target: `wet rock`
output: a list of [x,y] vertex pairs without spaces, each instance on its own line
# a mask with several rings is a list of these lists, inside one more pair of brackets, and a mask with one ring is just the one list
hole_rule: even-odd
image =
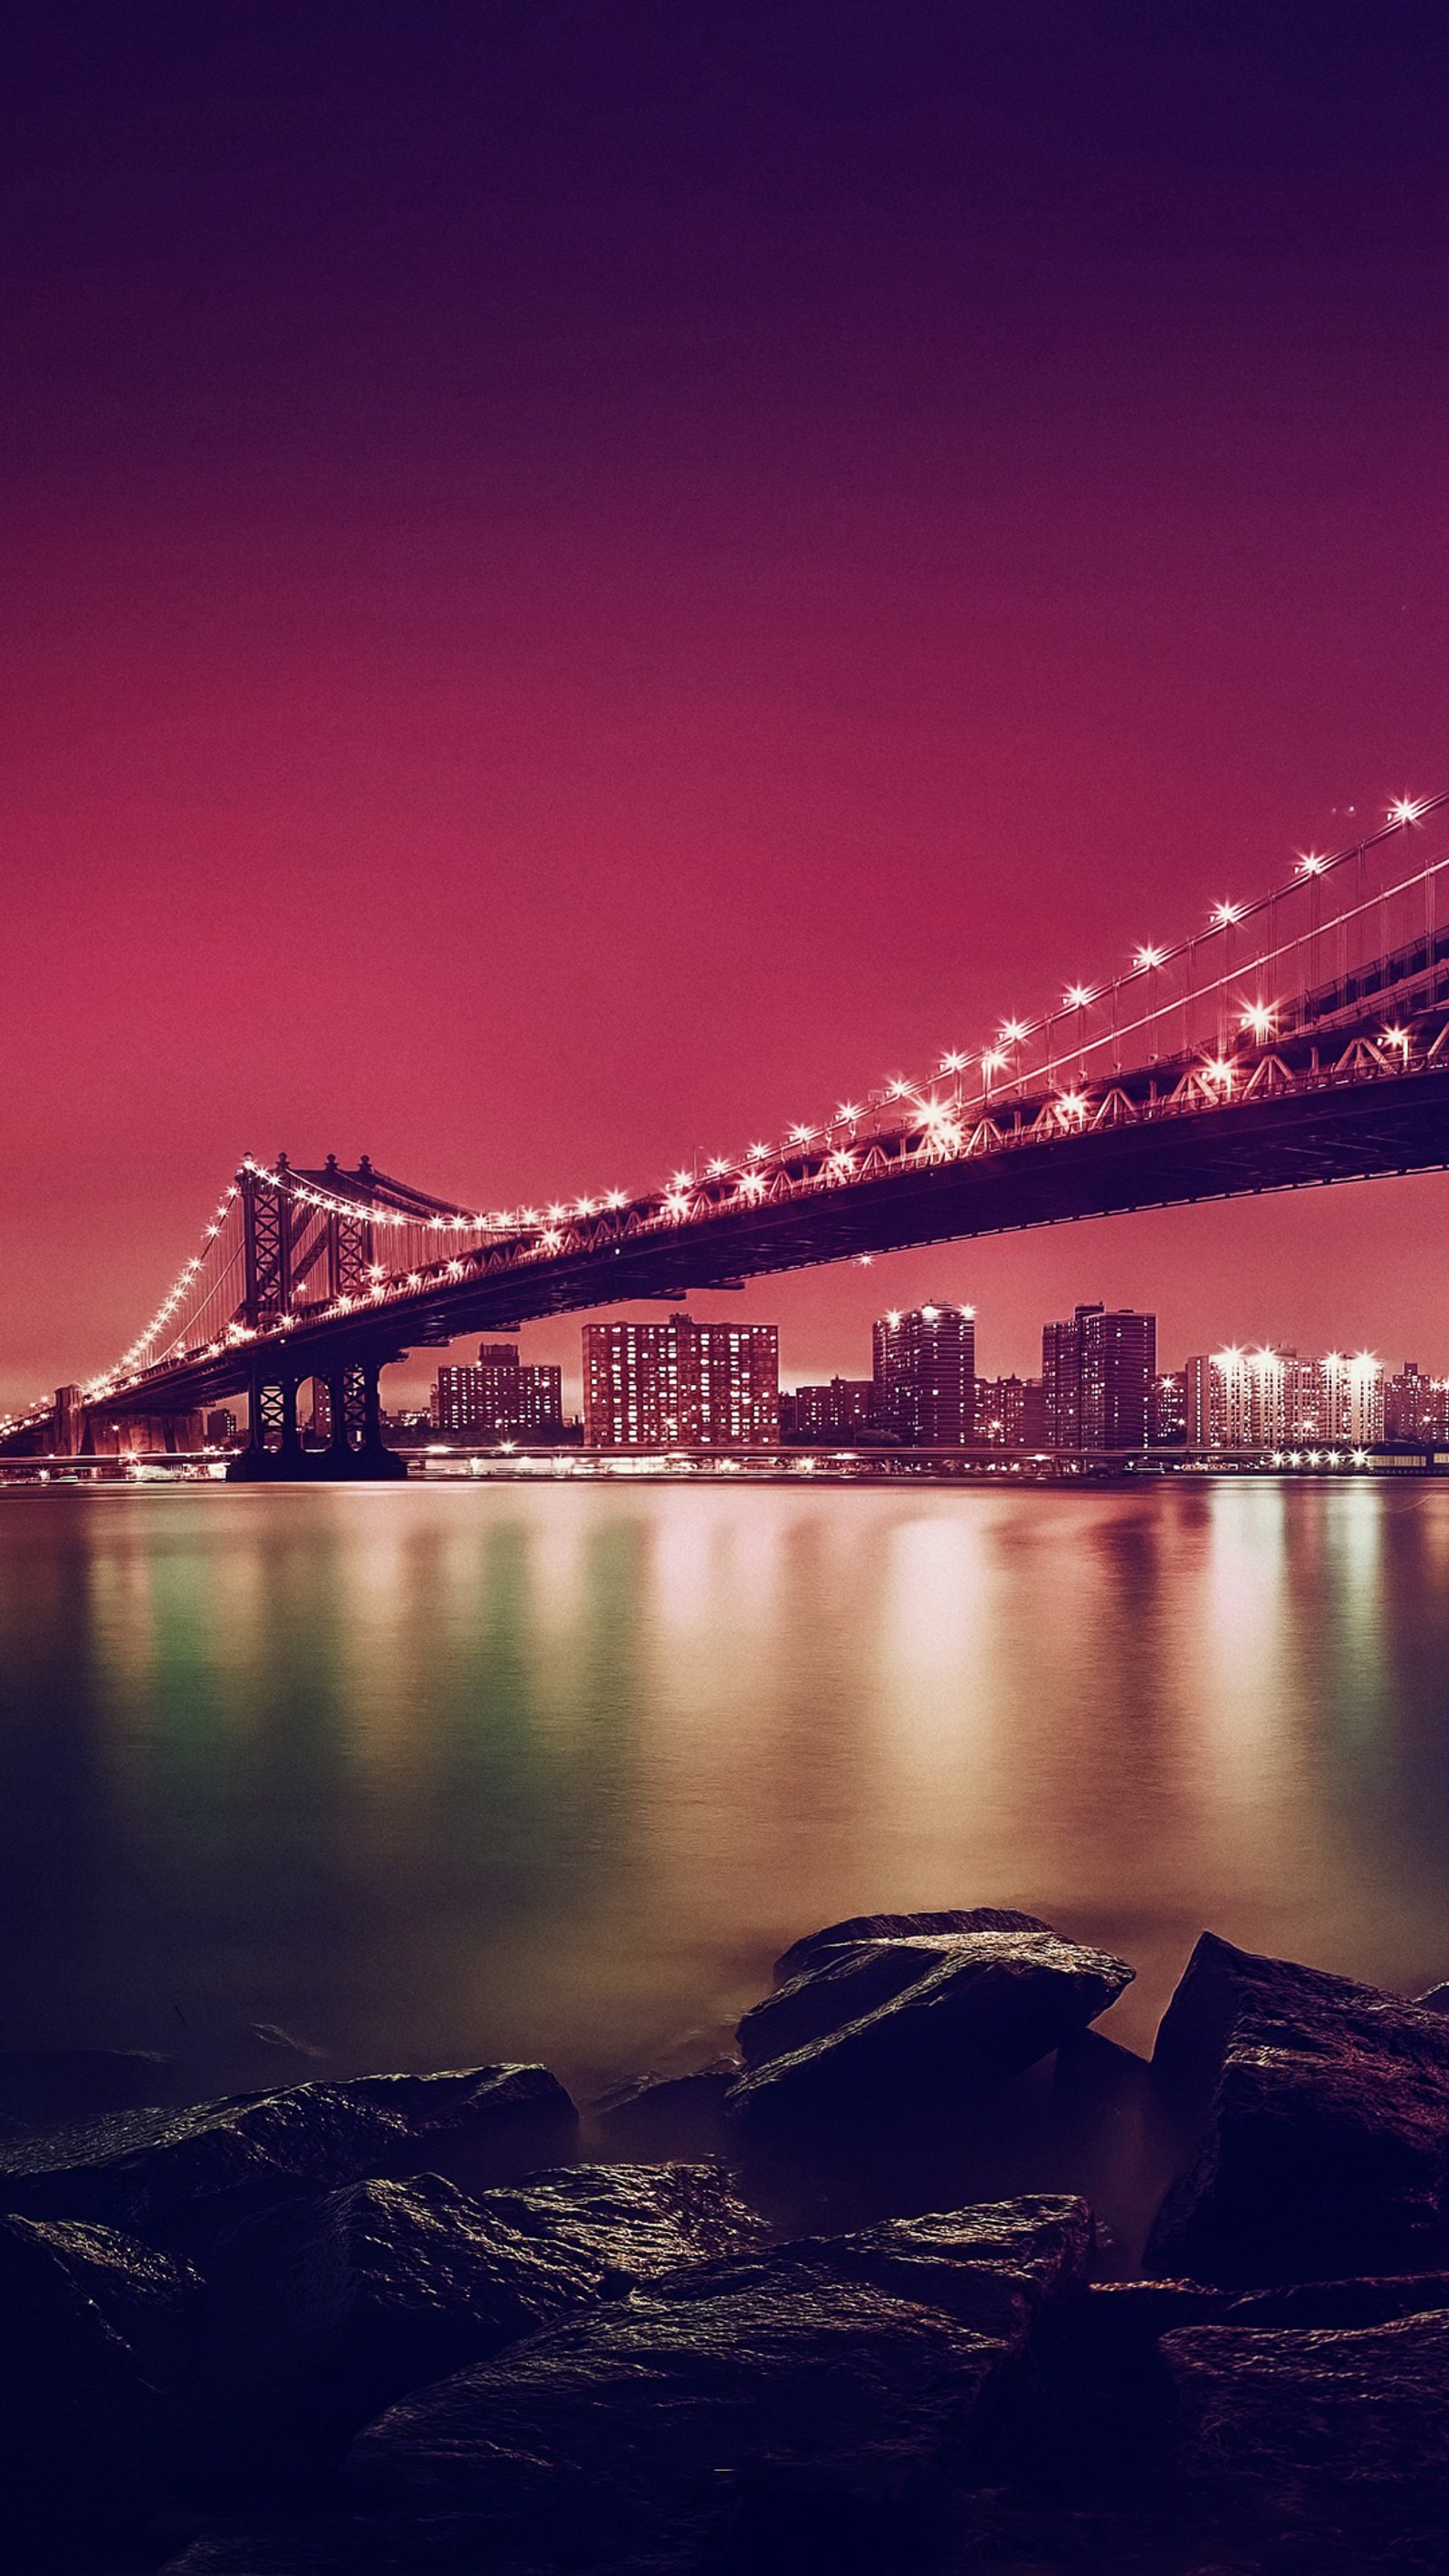
[[719,2152],[725,2141],[723,2102],[727,2091],[741,2071],[740,2060],[731,2057],[679,2076],[643,2078],[616,2089],[591,2106],[592,2133],[608,2154],[709,2157]]
[[1064,1941],[1053,1933],[1011,1929],[866,1941],[834,1948],[747,2015],[739,2031],[748,2069],[726,2094],[726,2114],[745,2135],[758,2138],[801,2123],[890,2122],[924,2104],[950,2102],[1019,2073],[1104,2012],[1134,1974],[1124,1962]]
[[780,2564],[906,2569],[925,2562],[973,2475],[972,2432],[991,2382],[1025,2349],[1036,2314],[1083,2262],[1090,2222],[1079,2203],[1041,2202],[888,2224],[851,2239],[809,2240],[663,2279],[515,2347],[509,2354],[402,2401],[357,2439],[347,2477],[355,2499],[375,2510],[452,2516],[472,2524],[475,2564],[526,2551],[529,2565],[672,2566]]
[[1145,2495],[1175,2474],[1179,2413],[1177,2390],[1164,2350],[1164,2338],[1203,2325],[1327,2330],[1373,2326],[1449,2302],[1449,2275],[1434,2274],[1298,2284],[1243,2294],[1191,2281],[1145,2280],[1092,2284],[1083,2297],[1055,2304],[1034,2347],[1033,2381],[1012,2428],[1009,2467],[1014,2482],[1027,2491],[1057,2496]]
[[22,2533],[33,2556],[11,2562],[28,2565],[82,2534],[113,2532],[149,2511],[177,2442],[182,2394],[189,2381],[201,2286],[193,2271],[164,2254],[108,2228],[11,2218],[0,2220],[0,2529],[13,2549]]
[[1148,2238],[1144,2267],[1237,2286],[1427,2268],[1449,2257],[1449,2023],[1436,2012],[1339,1977],[1248,1953],[1207,1934],[1199,1942],[1160,2028],[1153,2066],[1170,2096],[1204,2124],[1198,2152],[1166,2196]]
[[6,2052],[0,2055],[0,2117],[24,2127],[35,2127],[164,2102],[172,2099],[176,2068],[173,2059],[155,2052],[78,2048],[48,2051]]
[[220,2227],[255,2207],[304,2191],[436,2165],[450,2149],[499,2179],[546,2160],[571,2143],[577,2118],[566,2092],[542,2066],[500,2066],[426,2076],[378,2076],[233,2096],[171,2112],[125,2114],[26,2141],[0,2143],[0,2206],[28,2215],[70,2217],[120,2226],[158,2243],[189,2252],[208,2245]]
[[1449,2311],[1437,2310],[1359,2329],[1316,2331],[1209,2326],[1169,2335],[1161,2346],[1185,2418],[1184,2467],[1219,2507],[1235,2505],[1270,2524],[1356,2531],[1382,2547],[1388,2564],[1400,2538],[1442,2538],[1449,2525]]
[[973,1909],[944,1909],[904,1914],[885,1913],[848,1918],[794,1942],[774,1963],[776,1983],[785,1983],[820,1963],[829,1952],[864,1941],[905,1938],[921,1935],[960,1934],[982,1931],[1050,1931],[1052,1927],[1032,1915],[1005,1909],[981,1908]]
[[575,2251],[599,2267],[601,2282],[633,2283],[761,2246],[768,2232],[762,2219],[737,2196],[723,2168],[713,2161],[663,2164],[587,2163],[529,2175],[524,2181],[481,2194],[478,2204],[490,2218],[542,2243]]
[[565,2314],[644,2278],[757,2242],[765,2231],[715,2168],[598,2166],[561,2169],[473,2200],[441,2177],[365,2181],[340,2191],[285,2204],[226,2232],[209,2267],[204,2356],[212,2409],[228,2453],[308,2459],[335,2447],[391,2400],[489,2356]]

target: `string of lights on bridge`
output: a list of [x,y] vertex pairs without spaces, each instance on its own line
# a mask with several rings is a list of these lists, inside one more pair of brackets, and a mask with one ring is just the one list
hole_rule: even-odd
[[[961,1080],[975,1068],[980,1073],[983,1108],[1029,1079],[1050,1081],[1064,1062],[1077,1061],[1243,978],[1226,972],[1213,982],[1152,1003],[1152,981],[1211,939],[1267,913],[1271,925],[1277,906],[1449,803],[1449,795],[1395,800],[1381,829],[1331,853],[1300,853],[1292,879],[1251,901],[1221,900],[1211,908],[1206,927],[1170,944],[1141,943],[1118,976],[1068,985],[1059,1004],[1030,1018],[1004,1017],[991,1041],[976,1051],[947,1049],[925,1082],[897,1075],[861,1100],[842,1101],[829,1118],[791,1125],[778,1147],[754,1141],[743,1155],[712,1157],[699,1172],[678,1168],[664,1188],[637,1198],[618,1187],[565,1202],[507,1210],[418,1214],[363,1195],[335,1192],[311,1177],[246,1157],[209,1219],[198,1250],[183,1264],[148,1323],[114,1365],[81,1388],[85,1402],[101,1403],[179,1356],[203,1359],[296,1328],[298,1315],[285,1312],[253,1326],[233,1317],[198,1349],[184,1338],[216,1294],[216,1283],[202,1287],[209,1262],[239,1208],[245,1179],[285,1195],[305,1211],[396,1235],[405,1231],[441,1238],[440,1257],[391,1271],[383,1261],[369,1264],[366,1288],[308,1309],[308,1323],[328,1320],[469,1275],[468,1251],[479,1241],[523,1259],[547,1259],[563,1249],[568,1226],[609,1213],[644,1212],[671,1226],[700,1213],[695,1192],[731,1181],[738,1206],[758,1205],[767,1197],[773,1172],[820,1150],[817,1179],[826,1186],[850,1179],[858,1169],[855,1142],[863,1122],[880,1112],[906,1111],[934,1154],[963,1150]],[[1240,1034],[1261,1045],[1274,1036],[1277,1005],[1259,998],[1241,1003]],[[1061,1130],[1083,1126],[1091,1103],[1079,1084],[1055,1085],[1054,1110]],[[1134,1022],[1121,1023],[1116,1004],[1125,987],[1144,988],[1150,1003]],[[1204,1078],[1229,1092],[1234,1065],[1220,1050],[1201,1065]],[[21,1414],[0,1417],[0,1432],[19,1431],[42,1419],[51,1407],[48,1396]],[[1110,996],[1113,1006],[1112,1031],[1086,1038],[1085,1014]],[[1382,902],[1437,874],[1441,862],[1372,899]],[[1076,1021],[1074,1041],[1054,1054],[1051,1034],[1064,1019]],[[1342,927],[1346,913],[1283,944],[1292,947]],[[1024,1052],[1045,1035],[1047,1061],[1028,1072]],[[1404,1032],[1388,1027],[1385,1042],[1404,1047]],[[958,1087],[943,1097],[943,1081]]]

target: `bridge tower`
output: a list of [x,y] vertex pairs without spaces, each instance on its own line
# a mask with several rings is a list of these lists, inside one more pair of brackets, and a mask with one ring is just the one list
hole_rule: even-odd
[[[271,1343],[253,1358],[248,1375],[248,1442],[227,1473],[234,1480],[394,1480],[406,1474],[405,1462],[382,1443],[380,1369],[399,1352],[332,1361],[326,1372],[331,1440],[325,1452],[303,1447],[297,1415],[298,1388],[317,1368],[289,1365],[285,1347]],[[323,1213],[296,1204],[287,1185],[292,1171],[285,1153],[278,1155],[274,1176],[244,1165],[240,1181],[244,1266],[244,1298],[241,1317],[251,1329],[301,1311],[313,1278],[327,1302],[363,1292],[374,1256],[375,1229],[365,1203],[352,1215],[331,1206]],[[320,1179],[333,1195],[370,1188],[374,1175],[366,1155],[349,1176],[330,1154]]]

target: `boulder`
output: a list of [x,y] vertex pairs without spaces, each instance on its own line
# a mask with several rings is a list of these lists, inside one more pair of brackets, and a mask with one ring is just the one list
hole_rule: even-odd
[[1219,2510],[1236,2508],[1276,2526],[1305,2525],[1369,2539],[1385,2553],[1372,2564],[1402,2563],[1398,2544],[1420,2538],[1441,2546],[1449,2521],[1449,2310],[1439,2309],[1361,2328],[1322,2331],[1209,2326],[1167,2335],[1161,2348],[1185,2419],[1183,2467]]
[[1024,2351],[1038,2311],[1084,2264],[1091,2224],[1081,2203],[1046,2200],[888,2224],[853,2238],[809,2240],[668,2277],[520,2344],[496,2361],[418,2393],[387,2412],[353,2444],[346,2481],[357,2504],[386,2512],[455,2517],[473,2527],[473,2564],[526,2548],[530,2564],[610,2566],[735,2563],[909,2569],[938,2544],[943,2510],[973,2477],[972,2431],[992,2381]]
[[44,2126],[171,2100],[177,2078],[174,2060],[156,2052],[93,2048],[0,2053],[0,2117],[26,2127]]
[[1202,2326],[1333,2329],[1373,2326],[1449,2302],[1449,2274],[1303,2283],[1244,2294],[1185,2280],[1094,2282],[1083,2297],[1055,2304],[1034,2347],[1032,2385],[1011,2432],[1010,2472],[1019,2488],[1052,2496],[1145,2495],[1175,2471],[1180,2406],[1163,2339]]
[[1032,1915],[1005,1909],[981,1908],[973,1909],[945,1909],[903,1914],[880,1913],[849,1918],[795,1941],[775,1962],[774,1973],[777,1984],[789,1981],[820,1962],[831,1951],[863,1941],[982,1931],[1049,1931],[1052,1927]]
[[182,2394],[189,2383],[201,2285],[189,2266],[106,2227],[0,2218],[0,2527],[12,2549],[24,2534],[27,2553],[11,2563],[29,2565],[71,2539],[115,2531],[149,2512],[176,2444]]
[[1021,2072],[1105,2011],[1134,1974],[1124,1962],[1064,1941],[1051,1932],[1012,1929],[878,1939],[833,1948],[747,2015],[739,2030],[747,2069],[725,2095],[726,2116],[748,2137],[813,2123],[887,2123],[922,2106],[946,2103]]
[[682,2075],[642,2077],[614,2089],[591,2106],[591,2133],[607,2154],[678,2157],[713,2156],[724,2144],[723,2100],[741,2070],[739,2059],[730,2057]]
[[489,2356],[566,2313],[638,2280],[757,2242],[765,2231],[715,2167],[596,2167],[562,2169],[474,2199],[434,2174],[408,2181],[370,2180],[282,2205],[225,2232],[210,2263],[204,2349],[205,2377],[223,2448],[232,2455],[310,2458],[336,2447],[391,2400]]
[[0,2146],[0,2209],[114,2225],[186,2253],[206,2247],[223,2224],[281,2197],[437,2164],[449,2149],[491,2170],[492,2180],[527,2169],[572,2143],[577,2117],[564,2088],[541,2066],[497,2066],[428,2076],[377,2076],[232,2096],[170,2112],[135,2112]]
[[1235,2286],[1424,2269],[1449,2261],[1449,2024],[1441,2014],[1343,1978],[1244,1952],[1208,1934],[1199,1942],[1161,2025],[1152,2065],[1171,2099],[1202,2128],[1195,2158],[1169,2190],[1148,2237],[1144,2268]]

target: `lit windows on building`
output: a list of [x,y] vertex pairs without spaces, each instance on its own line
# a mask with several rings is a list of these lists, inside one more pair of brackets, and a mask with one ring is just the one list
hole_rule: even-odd
[[479,1443],[509,1440],[553,1441],[562,1436],[562,1371],[555,1365],[522,1364],[512,1343],[481,1343],[476,1365],[440,1367],[433,1391],[431,1420],[440,1434]]
[[974,1308],[937,1300],[910,1311],[893,1310],[875,1324],[873,1337],[875,1409],[877,1423],[907,1446],[926,1447],[972,1446],[975,1435],[975,1369]]
[[730,1448],[774,1447],[780,1438],[777,1326],[760,1324],[701,1323],[683,1314],[663,1322],[587,1324],[583,1332],[585,1442],[599,1449]]
[[1156,1316],[1129,1310],[1108,1310],[1099,1304],[1078,1305],[1070,1321],[1048,1323],[1043,1329],[1043,1380],[1047,1445],[1055,1449],[1107,1452],[1144,1448],[1149,1439],[1151,1390],[1156,1373]]

